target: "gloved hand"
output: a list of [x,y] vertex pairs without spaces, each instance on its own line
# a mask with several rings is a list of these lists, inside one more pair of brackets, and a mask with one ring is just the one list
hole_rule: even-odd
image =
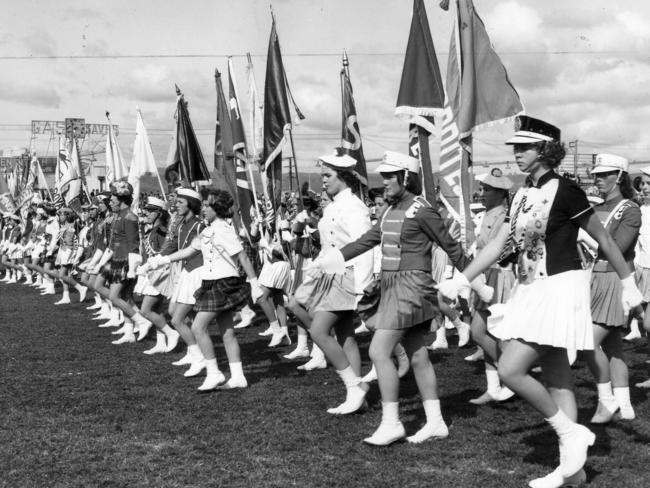
[[164,267],[169,265],[171,261],[168,256],[157,255],[150,258],[147,262],[150,269],[153,270]]
[[459,295],[466,297],[468,298],[471,287],[471,285],[463,273],[457,271],[452,278],[443,280],[437,287],[442,296],[452,301],[457,299]]
[[494,293],[494,288],[486,284],[486,280],[484,274],[481,274],[471,282],[471,287],[477,294],[480,299],[485,302],[489,302],[492,300]]
[[623,308],[626,313],[631,309],[640,305],[643,300],[643,296],[636,285],[634,275],[632,274],[626,278],[621,280],[622,286],[622,296]]
[[324,273],[331,274],[345,274],[345,261],[341,252],[337,248],[332,248],[320,254],[322,255],[313,263],[317,264]]

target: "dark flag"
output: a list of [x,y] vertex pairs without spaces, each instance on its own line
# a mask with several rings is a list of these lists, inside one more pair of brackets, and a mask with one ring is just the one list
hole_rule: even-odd
[[274,18],[273,20],[268,49],[266,71],[264,97],[264,127],[263,170],[266,180],[264,187],[266,200],[267,223],[271,224],[280,205],[282,189],[282,151],[289,138],[289,132],[291,128],[291,119],[287,89],[287,84]]
[[477,14],[471,0],[460,0],[450,43],[446,85],[447,93],[441,131],[440,166],[441,198],[450,212],[461,225],[461,233],[463,244],[469,247],[474,239],[472,221],[469,209],[470,197],[470,172],[472,149],[472,132],[480,128],[511,120],[523,110],[518,94],[509,80],[504,66],[492,46],[482,21]]
[[429,136],[434,130],[433,117],[436,112],[441,110],[444,104],[444,90],[423,0],[414,0],[412,20],[403,69],[395,114],[399,117],[409,122],[409,151],[411,155],[420,159],[423,181],[424,195],[429,202],[435,205],[435,184],[429,151]]
[[177,95],[177,127],[174,146],[176,146],[171,148],[168,164],[165,170],[165,178],[169,183],[173,183],[180,179],[190,184],[210,182],[210,175],[193,128],[187,107],[187,103],[184,98],[178,87],[176,87]]
[[359,174],[363,187],[363,193],[367,195],[367,171],[358,122],[352,87],[349,75],[349,63],[346,52],[344,53],[343,60],[343,68],[341,72],[342,108],[342,126],[341,145],[343,152],[356,159],[357,163],[354,170]]
[[215,80],[217,96],[217,115],[215,135],[215,150],[214,159],[216,174],[216,183],[218,187],[228,190],[232,195],[234,202],[234,224],[239,230],[240,222],[238,217],[239,211],[235,173],[235,168],[233,160],[233,137],[228,105],[225,98],[221,81],[221,76],[218,70],[215,70]]
[[231,58],[228,62],[229,96],[230,119],[232,131],[233,152],[235,168],[237,195],[240,217],[244,228],[248,233],[252,221],[251,214],[251,208],[253,207],[254,197],[252,189],[254,185],[254,181],[249,181],[247,174],[248,165],[246,143],[244,128],[235,83]]

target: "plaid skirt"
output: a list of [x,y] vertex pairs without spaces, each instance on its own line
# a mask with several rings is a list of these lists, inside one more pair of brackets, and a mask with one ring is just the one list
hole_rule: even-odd
[[107,284],[120,283],[126,281],[128,272],[129,271],[128,260],[111,260],[101,269],[100,273],[103,278]]
[[195,312],[207,312],[220,313],[228,311],[235,311],[244,307],[247,303],[250,297],[251,291],[250,286],[245,279],[239,276],[235,276],[213,280],[203,280],[200,288],[196,291],[194,295],[196,302],[193,308]]

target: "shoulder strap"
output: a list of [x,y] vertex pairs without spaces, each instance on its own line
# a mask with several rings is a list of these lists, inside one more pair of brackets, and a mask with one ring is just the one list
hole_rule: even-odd
[[629,202],[629,199],[623,199],[615,206],[609,214],[603,225],[606,228],[614,217],[617,212],[628,202]]

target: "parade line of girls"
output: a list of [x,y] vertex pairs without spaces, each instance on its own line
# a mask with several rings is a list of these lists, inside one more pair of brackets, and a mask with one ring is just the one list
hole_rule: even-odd
[[[511,180],[495,169],[480,182],[485,211],[471,253],[463,249],[443,211],[422,197],[418,159],[388,150],[377,170],[383,181],[383,194],[374,196],[381,205],[373,214],[357,195],[360,183],[353,158],[342,153],[320,157],[323,197],[304,197],[301,213],[289,208],[274,237],[264,229],[264,217],[254,215],[250,229],[233,220],[233,197],[225,190],[180,188],[166,200],[149,196],[139,216],[133,212],[133,189],[127,182],[117,181],[82,208],[80,218],[69,208],[56,209],[50,202],[33,203],[20,214],[3,214],[0,248],[6,283],[23,283],[41,289],[43,295],[54,295],[59,280],[64,294],[54,305],[71,304],[70,290],[76,289],[81,303],[91,291],[99,327],[117,327],[115,345],[139,342],[154,328],[157,341],[145,354],[168,354],[184,343],[187,353],[172,364],[186,367],[187,378],[206,373],[199,392],[248,387],[235,329],[250,326],[258,303],[269,326],[261,335],[271,335],[270,348],[291,345],[286,308],[299,322],[297,349],[284,356],[291,360],[312,357],[301,369],[324,368],[329,361],[345,386],[345,399],[327,412],[338,416],[363,410],[370,381],[378,380],[382,409],[380,425],[364,442],[383,447],[404,438],[413,444],[448,436],[429,349],[445,348],[444,315],[457,327],[462,346],[470,334],[480,348],[475,356],[485,360],[487,391],[472,402],[478,405],[518,396],[536,409],[558,435],[560,457],[557,469],[528,483],[533,488],[576,486],[585,480],[584,464],[596,434],[578,423],[571,365],[580,354],[593,374],[598,400],[591,422],[597,424],[635,418],[621,340],[641,337],[640,330],[650,331],[650,317],[642,312],[650,297],[650,168],[644,169],[635,192],[626,158],[600,153],[592,170],[599,199],[594,205],[577,184],[554,171],[566,155],[559,128],[541,120],[519,115],[514,136],[506,142],[513,150],[516,164],[528,178],[510,203]],[[411,366],[427,418],[422,428],[408,436],[399,418],[399,379]],[[374,369],[363,378],[356,335],[360,330],[373,331],[369,354]],[[215,321],[228,358],[229,377],[219,370],[209,327]],[[468,301],[473,311],[471,326],[459,320],[453,305],[458,297]],[[436,342],[427,348],[425,335],[438,330]],[[543,382],[530,374],[539,365]],[[355,332],[355,313],[364,321]],[[650,388],[650,379],[635,386]],[[633,202],[639,191],[643,206]],[[307,337],[314,341],[310,355]]]

